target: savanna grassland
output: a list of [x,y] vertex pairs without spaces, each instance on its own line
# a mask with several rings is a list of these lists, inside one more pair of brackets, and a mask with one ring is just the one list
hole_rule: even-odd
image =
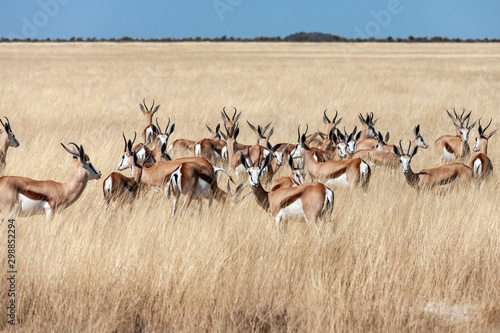
[[[326,44],[246,43],[104,44],[0,44],[0,115],[8,117],[21,146],[8,149],[6,174],[66,182],[72,171],[71,157],[59,144],[72,141],[83,145],[94,166],[101,170],[104,178],[89,182],[80,200],[47,222],[44,216],[16,219],[17,282],[16,287],[17,327],[10,326],[4,313],[0,325],[6,331],[56,332],[209,331],[395,332],[406,331],[490,332],[500,330],[500,193],[499,188],[500,142],[498,133],[489,140],[489,154],[496,172],[490,181],[445,193],[416,191],[407,184],[401,170],[374,169],[367,196],[360,190],[335,189],[334,213],[321,221],[319,235],[299,220],[282,223],[278,236],[271,218],[257,204],[251,194],[239,202],[209,207],[205,203],[200,214],[196,202],[182,215],[172,219],[172,202],[159,192],[147,191],[131,206],[105,215],[101,181],[116,168],[123,151],[122,130],[129,137],[146,126],[138,104],[144,99],[162,104],[157,114],[161,126],[165,126],[169,116],[177,126],[169,142],[179,138],[200,139],[208,135],[205,124],[215,128],[223,106],[242,110],[240,143],[254,143],[255,136],[246,123],[275,125],[272,143],[297,141],[297,125],[323,129],[322,114],[326,108],[330,117],[337,108],[347,130],[360,125],[357,114],[375,113],[377,131],[390,131],[392,143],[412,138],[413,127],[418,124],[430,149],[420,150],[411,163],[415,171],[439,165],[432,143],[441,135],[456,133],[444,110],[472,110],[472,120],[494,118],[490,129],[500,128],[500,44]],[[7,225],[4,221],[0,229],[1,289],[2,310],[7,307]],[[289,167],[281,169],[278,176],[289,175]],[[225,188],[227,177],[220,175],[221,188]],[[471,133],[471,142],[477,135],[476,126]]]

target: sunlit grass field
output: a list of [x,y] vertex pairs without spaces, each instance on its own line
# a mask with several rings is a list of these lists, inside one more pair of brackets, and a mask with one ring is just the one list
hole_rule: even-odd
[[[394,332],[409,331],[492,332],[500,329],[500,197],[499,184],[500,142],[498,133],[490,139],[488,152],[496,171],[491,181],[443,193],[434,191],[418,193],[406,183],[401,170],[374,169],[367,196],[360,190],[335,189],[334,213],[321,221],[319,235],[300,221],[283,222],[277,234],[273,220],[256,202],[247,187],[243,201],[209,206],[205,202],[200,213],[196,202],[180,216],[172,217],[172,200],[157,191],[146,191],[131,205],[105,214],[101,180],[116,169],[123,150],[122,131],[129,137],[146,126],[138,105],[144,98],[162,105],[156,115],[162,127],[171,119],[177,126],[169,142],[179,138],[200,139],[209,135],[204,124],[214,128],[221,120],[221,108],[241,110],[239,142],[252,144],[257,139],[246,123],[263,124],[273,121],[272,143],[297,141],[297,126],[323,130],[322,115],[325,108],[331,117],[337,109],[347,132],[359,124],[358,113],[374,112],[377,131],[390,132],[392,144],[403,138],[405,148],[417,123],[430,149],[420,150],[411,163],[414,171],[437,166],[439,158],[431,145],[440,135],[456,133],[445,110],[472,111],[472,121],[482,118],[482,125],[494,118],[490,130],[500,127],[500,44],[289,44],[285,43],[45,44],[0,44],[0,115],[8,117],[21,146],[8,149],[6,174],[66,182],[72,171],[72,158],[59,144],[72,141],[83,145],[92,162],[104,174],[100,181],[90,181],[80,200],[47,223],[44,216],[16,219],[17,280],[16,285],[17,327],[9,326],[6,314],[0,321],[0,328],[8,331],[101,332],[209,331]],[[1,304],[5,314],[7,305],[7,223],[2,223],[0,233]],[[290,168],[282,168],[276,177],[290,175]],[[220,187],[226,189],[227,176],[220,175]],[[470,136],[471,143],[477,135],[477,124]]]

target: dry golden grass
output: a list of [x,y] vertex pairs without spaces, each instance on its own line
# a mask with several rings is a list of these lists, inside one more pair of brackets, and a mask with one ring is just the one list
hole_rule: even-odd
[[[321,222],[320,235],[308,230],[304,222],[292,221],[282,224],[278,238],[271,220],[250,195],[238,204],[206,206],[200,215],[196,204],[174,221],[171,216],[172,202],[156,192],[148,192],[128,208],[105,217],[101,181],[90,181],[79,201],[47,223],[44,217],[17,218],[17,329],[24,331],[305,331],[309,332],[374,331],[494,331],[500,329],[500,308],[499,143],[497,134],[491,139],[489,153],[497,172],[489,183],[443,194],[432,192],[418,194],[406,184],[402,173],[375,169],[368,195],[336,188],[334,214]],[[94,165],[103,172],[103,178],[115,169],[123,149],[122,130],[129,136],[145,126],[138,104],[144,98],[162,104],[158,116],[163,127],[170,116],[177,126],[172,138],[201,138],[206,135],[205,123],[213,128],[220,120],[220,111],[224,105],[242,110],[240,142],[254,142],[254,137],[244,120],[261,125],[272,120],[275,127],[274,143],[296,140],[296,125],[308,123],[310,129],[322,128],[322,111],[338,109],[348,130],[358,123],[357,113],[373,112],[380,119],[376,127],[383,132],[390,130],[392,142],[410,138],[413,126],[420,123],[423,136],[430,145],[439,135],[455,133],[444,109],[473,109],[472,118],[493,119],[492,129],[500,127],[500,46],[496,44],[253,44],[178,43],[172,44],[0,44],[0,115],[8,116],[21,146],[8,152],[6,174],[67,181],[72,167],[71,158],[58,143],[73,141],[83,145]],[[436,165],[438,157],[431,148],[419,151],[412,164],[415,171]],[[0,291],[4,312],[7,304],[6,259],[2,259]],[[5,222],[1,227],[0,258],[6,258],[7,235]],[[5,316],[0,322],[1,329],[13,331]]]

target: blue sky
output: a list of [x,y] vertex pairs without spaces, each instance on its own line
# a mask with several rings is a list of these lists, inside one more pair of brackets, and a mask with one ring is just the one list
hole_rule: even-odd
[[308,1],[280,0],[193,0],[189,1],[129,0],[37,0],[33,1],[17,0],[0,0],[0,37],[19,38],[65,38],[76,37],[117,38],[125,36],[136,38],[170,38],[231,36],[246,38],[265,36],[285,36],[300,31],[329,33],[349,38],[373,36],[377,38],[418,36],[460,38],[500,38],[500,0],[348,0],[312,0]]

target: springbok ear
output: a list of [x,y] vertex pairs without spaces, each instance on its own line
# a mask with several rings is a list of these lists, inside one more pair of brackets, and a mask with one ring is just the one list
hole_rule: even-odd
[[396,145],[394,145],[393,148],[393,152],[399,157],[401,156],[400,152]]
[[154,110],[153,113],[153,114],[157,112],[160,106],[161,105],[157,105]]
[[356,134],[355,141],[356,142],[360,139],[361,133],[362,132],[359,132]]
[[238,126],[234,132],[234,133],[233,137],[235,141],[236,139],[239,134],[239,128]]
[[338,144],[338,139],[336,134],[332,131],[331,132],[331,141],[336,144]]
[[361,112],[358,116],[360,121],[363,126],[364,124],[365,126],[366,122],[362,115],[361,116]]
[[416,156],[416,154],[418,150],[418,146],[415,146],[415,147],[412,152],[410,158],[412,158],[415,154]]
[[146,112],[142,103],[140,103],[140,109],[144,114]]
[[388,131],[385,136],[385,142],[388,142],[390,137],[389,131]]
[[414,127],[414,132],[415,136],[418,136],[420,130],[420,126],[418,123],[418,125]]
[[225,134],[221,131],[219,131],[219,133],[226,142],[227,140],[227,138]]
[[223,112],[221,110],[221,117],[224,123],[228,120],[227,119]]
[[245,170],[248,170],[248,164],[246,159],[243,153],[243,152],[240,151],[240,161],[243,166],[244,166]]
[[305,143],[306,139],[306,135],[304,134],[302,134],[300,142],[300,143],[302,147]]
[[273,126],[270,131],[268,135],[267,136],[268,141],[269,139],[273,134],[274,132],[274,126]]
[[477,121],[475,122],[469,127],[468,126],[468,130],[470,130],[476,125]]
[[235,123],[238,121],[241,115],[241,111],[235,118],[233,121]]
[[493,131],[487,135],[485,135],[487,139],[488,139],[495,134],[498,130],[499,129],[497,129]]
[[252,130],[253,131],[257,134],[260,134],[256,131],[258,130],[247,120],[247,123]]
[[379,142],[383,142],[383,137],[381,132],[379,131],[377,135],[377,139]]
[[273,154],[268,154],[265,158],[260,168],[261,171],[265,169],[267,167],[271,160],[273,156],[271,155]]
[[293,161],[293,157],[290,155],[289,154],[288,161],[289,165],[293,172],[294,168]]
[[169,133],[168,131],[168,136],[170,136],[173,132],[175,129],[175,122],[170,128]]

